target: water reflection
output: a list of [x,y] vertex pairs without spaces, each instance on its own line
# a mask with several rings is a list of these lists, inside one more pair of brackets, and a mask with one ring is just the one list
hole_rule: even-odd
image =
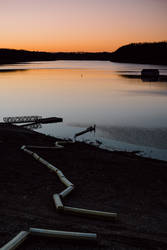
[[8,73],[19,72],[22,71],[20,72],[24,71],[27,71],[27,69],[0,69],[0,74],[3,73]]
[[134,75],[136,74],[120,74],[120,76],[125,78],[132,79],[141,79],[141,81],[146,82],[167,82],[167,75],[161,75],[157,77],[140,77],[142,76],[138,74]]
[[[163,81],[151,82],[145,82],[141,81],[140,74],[142,68],[156,67],[151,65],[127,64],[104,62],[57,61],[55,62],[41,62],[17,65],[2,66],[1,70],[10,70],[4,74],[0,74],[0,94],[1,102],[0,111],[1,117],[6,116],[18,116],[39,114],[44,117],[60,116],[64,118],[64,127],[61,125],[59,129],[54,125],[45,126],[39,131],[57,136],[64,133],[68,136],[71,130],[67,124],[72,123],[81,125],[83,129],[95,123],[101,134],[106,140],[108,138],[139,145],[143,144],[148,146],[152,146],[165,149],[166,137],[167,131],[161,128],[167,128],[167,104],[166,100],[167,90],[167,79],[163,77]],[[167,70],[165,66],[159,66],[161,75],[166,75]],[[150,128],[155,130],[148,131]],[[50,133],[49,127],[52,128]],[[75,129],[74,133],[78,132]]]

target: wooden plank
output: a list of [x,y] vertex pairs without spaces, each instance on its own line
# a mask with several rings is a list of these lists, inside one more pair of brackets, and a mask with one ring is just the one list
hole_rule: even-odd
[[63,118],[55,117],[51,117],[47,118],[44,118],[38,119],[38,122],[43,124],[48,123],[54,123],[63,122]]
[[1,250],[13,250],[17,248],[27,237],[29,234],[29,232],[23,231],[22,231],[17,235],[10,241],[2,247],[1,246]]
[[96,129],[96,125],[92,126],[91,126],[84,130],[80,132],[75,134],[74,137],[75,138],[79,136],[88,132],[95,131]]

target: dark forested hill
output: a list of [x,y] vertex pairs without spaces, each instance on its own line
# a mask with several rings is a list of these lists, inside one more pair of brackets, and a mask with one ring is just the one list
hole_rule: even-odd
[[54,54],[45,52],[36,52],[23,50],[7,49],[0,49],[0,64],[12,63],[23,62],[32,61],[49,60],[54,60]]
[[89,52],[56,52],[58,53],[41,52],[21,50],[9,49],[0,49],[0,64],[15,63],[19,62],[38,61],[61,60],[98,60],[122,62],[139,63],[159,64],[163,64],[167,65],[167,42],[159,42],[157,43],[135,43],[127,45],[121,47],[113,53],[107,52],[95,52],[97,53]]
[[43,52],[39,52],[22,50],[6,49],[0,49],[0,64],[13,63],[21,62],[34,61],[40,61],[59,60],[110,60],[111,56],[112,53],[104,52],[91,53],[87,52],[88,53],[82,52],[59,52],[55,53]]
[[134,43],[126,45],[121,47],[113,53],[112,52],[111,61],[123,62],[140,63],[159,64],[166,64],[167,66],[167,42],[159,42],[155,43]]

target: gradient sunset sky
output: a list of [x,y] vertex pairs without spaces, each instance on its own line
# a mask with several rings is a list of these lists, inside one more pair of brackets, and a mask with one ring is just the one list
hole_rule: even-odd
[[167,40],[167,0],[0,0],[0,48],[9,48],[33,50],[48,51],[112,51],[123,45],[133,42],[143,42],[162,41]]

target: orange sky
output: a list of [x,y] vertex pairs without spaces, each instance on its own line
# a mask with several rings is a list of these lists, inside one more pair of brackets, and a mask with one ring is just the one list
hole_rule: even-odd
[[162,41],[167,40],[167,0],[0,0],[0,48],[11,48],[32,50],[49,51],[112,51],[125,44],[133,42],[139,42]]

